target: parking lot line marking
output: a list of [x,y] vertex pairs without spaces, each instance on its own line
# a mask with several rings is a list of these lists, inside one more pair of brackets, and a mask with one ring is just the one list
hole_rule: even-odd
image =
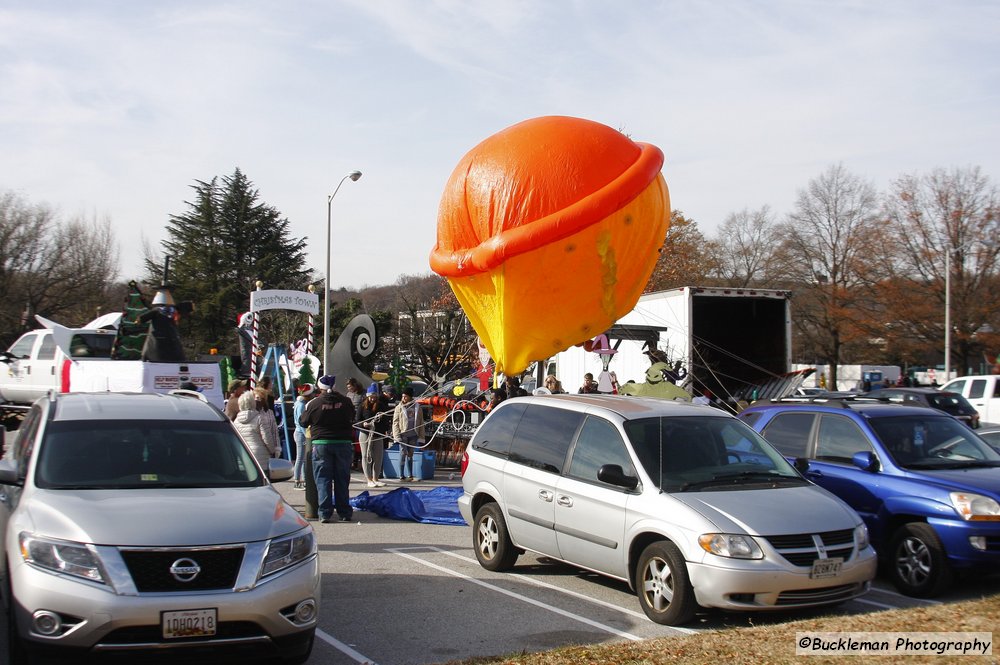
[[874,606],[885,609],[900,609],[900,606],[887,604],[861,598],[855,598],[851,601]]
[[556,607],[533,599],[528,597],[496,586],[475,578],[421,559],[394,548],[385,550],[425,566],[503,594],[521,601],[588,625],[611,634],[633,641],[642,641],[644,638],[617,629]]
[[316,636],[354,660],[356,662],[368,665],[376,665],[375,661],[364,656],[349,646],[331,636],[318,628],[316,630]]
[[[524,581],[592,603],[625,613],[633,617],[653,623],[644,613],[626,608],[573,591],[561,588],[525,575],[514,573],[509,574]],[[449,556],[474,564],[479,565],[476,559],[428,545],[428,548]],[[698,634],[698,630],[672,626],[664,627],[686,634]]]

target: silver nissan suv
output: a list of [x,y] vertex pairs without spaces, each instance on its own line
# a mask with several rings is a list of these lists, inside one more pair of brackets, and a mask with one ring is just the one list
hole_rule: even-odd
[[840,603],[867,592],[876,571],[876,557],[861,518],[847,504],[802,477],[776,450],[742,421],[714,407],[647,398],[592,395],[551,395],[508,399],[492,410],[471,440],[463,460],[463,494],[459,499],[460,512],[472,526],[473,547],[482,566],[490,570],[511,569],[520,554],[528,550],[627,582],[636,591],[646,616],[660,624],[681,624],[691,620],[700,607],[745,610],[787,609]]
[[0,662],[25,663],[33,654],[85,658],[92,655],[120,655],[135,663],[153,653],[172,653],[184,659],[228,654],[249,660],[260,657],[302,664],[310,654],[319,610],[320,582],[316,542],[312,528],[268,482],[291,477],[291,464],[285,460],[273,460],[262,470],[225,415],[196,394],[52,394],[34,403],[0,464],[0,569],[9,636],[9,654],[0,654]]

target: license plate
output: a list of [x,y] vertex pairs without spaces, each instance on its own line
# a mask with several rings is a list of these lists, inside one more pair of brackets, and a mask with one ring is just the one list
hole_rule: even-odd
[[835,577],[840,574],[843,559],[839,557],[835,558],[819,559],[814,561],[810,574],[810,578],[815,579]]
[[217,619],[217,611],[214,607],[209,609],[202,609],[161,612],[161,619],[163,639],[169,639],[193,637],[212,636],[216,635]]

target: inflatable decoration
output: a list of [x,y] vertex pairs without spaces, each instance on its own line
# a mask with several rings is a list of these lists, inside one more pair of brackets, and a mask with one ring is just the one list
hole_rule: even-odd
[[628,383],[620,387],[619,393],[628,395],[646,397],[656,397],[670,400],[691,401],[691,395],[681,387],[666,379],[665,375],[671,367],[665,362],[656,362],[647,369],[645,383]]
[[606,125],[573,117],[549,116],[522,121],[484,140],[461,159],[447,183],[439,208],[436,244],[430,255],[430,268],[445,277],[493,359],[498,373],[518,374],[535,360],[543,359],[601,333],[634,307],[652,272],[669,223],[669,195],[662,175],[663,153],[653,145],[635,142]]

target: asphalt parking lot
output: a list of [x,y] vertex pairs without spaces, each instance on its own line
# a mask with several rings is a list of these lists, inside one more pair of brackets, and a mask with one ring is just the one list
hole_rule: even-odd
[[[324,604],[310,665],[374,663],[381,665],[428,664],[481,656],[546,650],[562,646],[667,637],[682,639],[698,632],[792,620],[831,612],[858,613],[1000,594],[1000,576],[962,583],[938,601],[921,601],[897,594],[881,579],[873,591],[862,598],[825,611],[746,615],[709,612],[683,628],[664,627],[648,621],[627,585],[531,555],[522,555],[512,573],[492,573],[481,568],[471,547],[471,529],[467,526],[432,525],[384,518],[368,511],[356,510],[352,523],[314,524],[319,537]],[[443,485],[459,485],[456,471],[438,468],[435,480],[404,485],[415,491]],[[290,503],[304,513],[305,494],[287,482],[276,485]],[[368,490],[357,473],[351,484],[352,497],[364,491],[385,492],[404,486],[390,480],[385,489]],[[0,643],[7,641],[0,628]]]

